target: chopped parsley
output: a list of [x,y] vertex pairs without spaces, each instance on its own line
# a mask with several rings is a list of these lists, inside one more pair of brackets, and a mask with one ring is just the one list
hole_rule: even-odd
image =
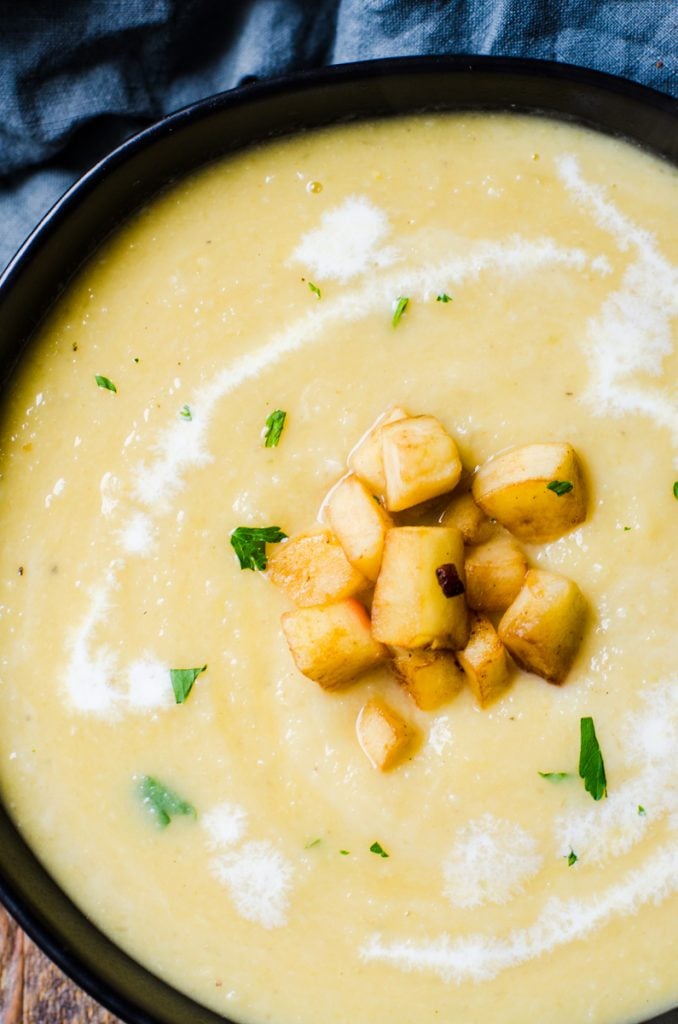
[[580,732],[581,738],[579,764],[579,775],[584,781],[586,791],[597,801],[607,796],[607,784],[603,758],[597,738],[592,717],[585,717],[580,720]]
[[268,448],[272,447],[276,447],[279,443],[286,419],[286,412],[282,410],[276,410],[267,417],[265,422],[264,439],[264,446]]
[[339,851],[340,855],[345,856],[350,855],[350,851],[343,849]]
[[322,297],[320,288],[312,282],[309,281],[308,284],[310,290],[319,300]]
[[436,296],[436,302],[447,303],[453,301],[452,297],[446,293],[442,293]]
[[138,794],[144,806],[155,820],[158,827],[163,828],[170,824],[172,817],[183,816],[197,817],[195,808],[153,777],[148,775],[140,778],[138,782]]
[[378,841],[375,841],[369,848],[371,852],[383,858],[388,858],[389,854],[386,852]]
[[321,843],[321,838],[315,838],[305,844],[305,849],[309,849],[313,848],[317,846]]
[[186,404],[179,410],[179,415],[184,419],[190,421],[192,420],[192,412],[189,406]]
[[573,490],[573,484],[569,481],[552,480],[547,485],[547,489],[551,490],[558,496],[562,496]]
[[114,393],[117,393],[117,388],[115,384],[107,377],[102,375],[96,374],[95,379],[97,386],[103,389],[108,390]]
[[397,299],[392,319],[392,324],[394,328],[397,327],[409,303],[409,298],[401,296]]
[[542,778],[558,782],[566,778],[570,777],[570,772],[543,772],[539,771],[538,775],[539,774]]
[[673,495],[678,501],[678,481],[673,482]]
[[641,816],[646,816],[646,811],[643,805],[638,805],[638,815]]
[[237,527],[230,536],[230,542],[238,558],[241,569],[265,570],[267,565],[266,543],[278,543],[288,537],[277,525],[269,527]]
[[176,703],[181,704],[185,702],[191,691],[194,683],[198,676],[208,668],[206,664],[200,667],[183,669],[170,669],[170,676]]
[[629,526],[624,526],[623,528],[624,532],[627,532],[631,530],[632,528]]
[[573,850],[571,850],[567,858],[568,864],[569,867],[573,866],[578,860],[577,856]]

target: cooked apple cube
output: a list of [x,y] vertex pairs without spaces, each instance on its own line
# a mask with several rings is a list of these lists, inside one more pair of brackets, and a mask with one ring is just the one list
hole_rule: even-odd
[[327,520],[351,564],[370,580],[375,582],[380,569],[386,532],[394,523],[380,502],[353,473],[342,479],[330,493],[325,504]]
[[379,418],[373,426],[351,452],[348,458],[348,466],[367,486],[371,492],[378,496],[384,496],[386,486],[383,465],[381,431],[383,426],[408,417],[408,413],[400,407],[396,406]]
[[300,672],[328,690],[343,686],[381,662],[385,657],[385,650],[372,636],[369,616],[364,606],[355,599],[350,598],[333,604],[299,609],[284,613],[281,618],[282,629],[295,662]]
[[[468,616],[464,593],[464,553],[462,535],[455,527],[396,527],[386,533],[381,570],[376,584],[372,607],[372,627],[374,636],[383,643],[409,649],[425,647],[459,649],[465,646],[468,636]],[[437,574],[437,570],[455,585],[445,587],[452,596],[446,596]]]
[[478,704],[484,708],[497,699],[509,686],[510,680],[508,664],[505,649],[491,621],[483,615],[472,614],[469,641],[464,650],[459,652],[457,656],[461,665],[465,672],[469,683]]
[[528,444],[503,453],[486,462],[475,474],[472,491],[474,499],[489,516],[495,519],[521,540],[532,543],[541,543],[559,537],[583,521],[586,515],[586,492],[578,457],[570,444],[566,443]]
[[516,662],[526,671],[539,675],[553,683],[559,684],[563,682],[573,662],[580,645],[585,627],[586,611],[585,601],[577,585],[566,577],[549,571],[532,569],[527,572],[522,588],[501,619],[498,628],[499,636]]
[[387,424],[381,428],[382,453],[386,488],[386,506],[389,511],[401,511],[453,490],[460,478],[462,467],[455,441],[436,418],[431,416],[415,416]]
[[391,652],[392,664],[395,673],[419,708],[426,711],[434,710],[457,695],[465,683],[465,676],[453,653],[441,650],[408,650],[404,648],[393,648]]
[[401,757],[411,738],[411,729],[401,715],[380,698],[374,697],[365,704],[359,713],[356,725],[356,730],[359,742],[364,752],[374,767],[384,771],[394,766]]
[[282,589],[297,606],[304,607],[326,604],[352,596],[366,589],[368,581],[348,560],[341,545],[328,529],[299,534],[276,546],[269,555],[267,575],[271,582]]
[[492,525],[483,510],[478,506],[471,493],[463,493],[454,496],[440,518],[440,524],[446,526],[455,526],[461,531],[465,544],[478,544],[488,538],[492,530]]
[[516,597],[523,583],[527,569],[527,561],[523,552],[513,537],[503,531],[483,543],[467,548],[465,561],[467,602],[470,608],[487,612],[504,611]]

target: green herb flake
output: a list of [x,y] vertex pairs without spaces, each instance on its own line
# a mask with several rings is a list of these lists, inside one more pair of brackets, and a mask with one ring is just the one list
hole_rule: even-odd
[[560,781],[571,776],[569,772],[543,772],[539,771],[540,777],[556,782]]
[[607,785],[603,758],[597,738],[592,717],[583,717],[580,722],[580,742],[579,775],[584,781],[586,791],[597,801],[607,796]]
[[319,301],[322,296],[320,288],[312,282],[309,281],[308,284],[310,291],[316,296]]
[[192,412],[189,406],[186,404],[179,410],[179,415],[184,419],[188,421],[192,421]]
[[139,357],[134,357],[133,360],[135,364],[138,364],[140,361]]
[[445,304],[453,301],[452,297],[446,293],[442,293],[436,296],[436,302],[445,303]]
[[103,389],[108,390],[114,393],[117,393],[117,388],[115,384],[107,377],[102,375],[96,374],[95,379],[97,386]]
[[624,532],[626,532],[631,531],[632,527],[630,526],[624,526],[623,528]]
[[643,805],[638,805],[638,815],[641,816],[646,816],[646,811]]
[[265,422],[264,439],[265,448],[276,447],[279,443],[286,419],[287,412],[281,410],[276,410],[267,417]]
[[321,844],[321,838],[315,838],[305,844],[304,849],[311,849]]
[[383,858],[388,858],[389,854],[386,852],[378,841],[375,841],[369,848],[371,852]]
[[185,702],[189,695],[198,676],[208,668],[206,664],[201,667],[182,669],[170,669],[170,674],[171,682],[177,704],[181,704]]
[[169,825],[172,818],[178,816],[189,816],[195,819],[197,815],[195,808],[153,777],[148,775],[140,778],[138,782],[137,791],[143,805],[154,819],[158,827],[163,829]]
[[674,498],[678,500],[678,480],[673,483],[673,494]]
[[570,867],[574,865],[578,860],[577,856],[572,849],[567,858],[568,866]]
[[350,851],[343,849],[339,851],[340,855],[345,856],[346,856],[350,855]]
[[401,296],[397,299],[392,319],[392,327],[397,327],[401,319],[409,304],[409,298]]
[[237,527],[230,536],[230,542],[240,563],[240,568],[263,571],[267,567],[266,543],[278,543],[288,537],[277,525],[270,527]]
[[547,489],[552,491],[559,497],[564,495],[573,490],[573,484],[569,481],[552,480],[547,485]]

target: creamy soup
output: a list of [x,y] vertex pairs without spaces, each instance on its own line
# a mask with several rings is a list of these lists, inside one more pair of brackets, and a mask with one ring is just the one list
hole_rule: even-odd
[[[441,115],[333,128],[263,145],[202,170],[148,205],[103,246],[59,302],[14,376],[4,403],[1,438],[0,775],[2,797],[21,831],[75,902],[127,952],[201,1003],[246,1024],[431,1024],[435,1021],[504,1024],[640,1021],[678,1002],[676,586],[677,362],[671,330],[678,309],[677,172],[629,145],[568,125],[521,117]],[[384,667],[331,695],[296,671],[279,622],[290,603],[259,571],[241,571],[228,540],[234,527],[279,525],[289,535],[312,526],[323,497],[344,472],[347,453],[381,413],[395,404],[437,417],[456,440],[467,471],[502,449],[531,442],[570,441],[582,459],[590,492],[586,522],[554,542],[526,547],[530,564],[575,578],[590,605],[589,625],[572,670],[562,687],[516,670],[512,688],[490,708],[480,711],[468,690],[432,713],[418,710]],[[374,770],[355,739],[356,714],[371,694],[381,694],[417,728],[416,750],[388,773]],[[608,797],[594,802],[577,774],[580,717],[593,717],[607,773]],[[139,788],[150,776],[186,802],[165,829]],[[184,704],[176,702],[169,669],[204,666]],[[278,447],[264,448],[261,428],[274,409],[288,414]],[[399,296],[410,300],[395,328],[392,313]]]

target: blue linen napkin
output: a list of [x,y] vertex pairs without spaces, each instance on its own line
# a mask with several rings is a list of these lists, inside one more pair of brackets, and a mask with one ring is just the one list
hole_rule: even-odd
[[37,0],[0,1],[0,268],[4,266],[41,216],[83,170],[125,137],[166,113],[215,92],[233,87],[253,77],[263,78],[295,70],[364,59],[402,55],[468,53],[537,57],[582,65],[627,77],[678,97],[678,5],[675,0],[327,0]]

